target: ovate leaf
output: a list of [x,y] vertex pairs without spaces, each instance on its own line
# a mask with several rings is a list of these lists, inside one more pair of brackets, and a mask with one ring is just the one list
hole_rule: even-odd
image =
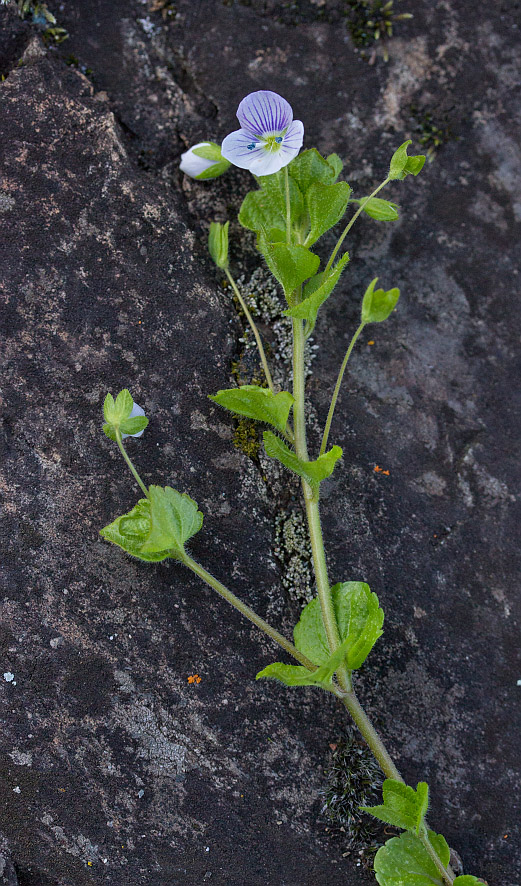
[[155,553],[169,549],[172,557],[181,558],[184,554],[184,546],[187,541],[200,530],[203,520],[203,515],[198,509],[197,503],[185,494],[181,494],[171,487],[161,487],[152,485],[149,489],[151,529],[141,548],[141,553]]
[[322,157],[316,149],[312,148],[301,152],[288,166],[288,170],[291,178],[297,182],[301,192],[305,195],[308,190],[314,183],[319,182],[326,184],[331,184],[335,181],[340,170],[337,173],[339,158],[335,155],[330,155],[334,158],[332,164]]
[[462,875],[455,878],[453,882],[453,886],[479,886],[484,883],[484,881],[472,875]]
[[[391,838],[378,851],[375,857],[374,868],[377,881],[381,886],[444,886],[441,875],[429,854],[420,841],[414,834],[406,832],[397,837]],[[449,864],[450,850],[443,836],[437,834],[432,831],[428,831],[428,839],[445,867]]]
[[137,504],[128,514],[121,516],[100,531],[100,535],[105,539],[115,544],[130,554],[147,562],[155,562],[163,560],[172,555],[168,550],[152,553],[143,553],[141,549],[149,534],[151,526],[150,509],[150,502],[146,499],[140,499]]
[[378,278],[374,278],[369,285],[364,295],[362,306],[361,317],[363,323],[381,322],[387,319],[397,304],[400,295],[400,291],[397,287],[387,291],[380,289],[375,290],[374,288]]
[[342,449],[338,446],[334,446],[327,452],[314,461],[306,461],[299,459],[281,439],[269,431],[265,431],[263,435],[265,448],[267,455],[278,460],[285,466],[304,479],[311,485],[315,486],[332,474],[336,463],[342,455]]
[[422,170],[426,157],[423,155],[417,155],[409,157],[407,154],[408,145],[412,143],[410,139],[404,143],[396,150],[391,159],[390,168],[388,176],[390,180],[403,180],[409,173],[415,176]]
[[148,425],[149,421],[146,416],[138,415],[133,417],[130,417],[121,422],[120,427],[122,434],[130,435],[134,435],[144,430]]
[[[247,194],[241,206],[238,219],[241,225],[248,229],[267,236],[270,229],[278,229],[284,233],[282,239],[285,239],[286,231],[286,197],[284,176],[273,175],[256,178],[261,188]],[[291,221],[293,225],[299,221],[304,208],[303,197],[297,183],[290,179],[290,193]]]
[[286,298],[291,305],[292,301],[292,292],[306,280],[314,276],[320,263],[319,256],[315,255],[302,245],[295,245],[289,246],[285,243],[280,242],[270,243],[261,235],[258,240],[258,246],[266,261],[271,272],[283,287]]
[[[346,649],[346,665],[350,671],[359,668],[363,663],[377,640],[383,633],[382,628],[384,616],[376,594],[372,593],[368,585],[362,582],[347,582],[335,585],[332,589],[332,600],[341,640]],[[330,653],[319,600],[315,597],[302,611],[301,617],[294,630],[294,639],[296,647],[315,664],[320,665],[326,661]]]
[[109,392],[105,399],[103,408],[105,420],[108,424],[118,425],[127,418],[129,417],[133,407],[133,399],[128,389],[124,389],[118,393],[115,401]]
[[268,666],[256,675],[256,679],[268,678],[276,679],[288,686],[317,686],[331,692],[333,688],[332,677],[342,664],[345,652],[345,643],[337,648],[333,655],[329,655],[326,661],[313,672],[302,666],[287,665],[282,663],[275,663]]
[[335,173],[335,179],[337,179],[343,168],[343,163],[338,154],[334,153],[326,156],[326,161],[333,169]]
[[218,391],[216,395],[210,397],[210,399],[229,410],[243,416],[270,424],[279,430],[284,431],[286,427],[290,410],[294,400],[293,396],[288,392],[281,392],[274,395],[269,389],[265,389],[255,385],[245,385],[238,388]]
[[328,230],[338,223],[345,213],[349,200],[351,189],[347,182],[339,182],[329,185],[318,182],[314,182],[307,191],[305,199],[310,221],[310,230],[305,242],[306,246],[311,246]]
[[349,201],[354,203],[363,204],[363,211],[372,218],[376,220],[387,221],[392,221],[399,218],[398,207],[395,203],[374,197],[365,202],[367,198],[355,199]]
[[[278,174],[255,178],[261,189],[262,194],[269,199],[272,205],[277,207],[284,220],[283,230],[286,231],[286,192],[285,177],[282,171]],[[298,183],[290,178],[289,181],[291,222],[293,225],[299,221],[304,209],[304,204],[303,195],[298,185]]]
[[386,779],[383,784],[383,804],[372,807],[359,807],[364,811],[388,824],[413,832],[418,836],[423,828],[425,816],[427,812],[429,799],[429,791],[427,783],[423,782],[418,783],[416,790],[394,779]]
[[312,330],[316,322],[318,311],[321,306],[332,293],[338,281],[345,266],[349,260],[349,254],[345,252],[335,266],[328,271],[316,275],[307,282],[303,292],[304,298],[300,303],[284,312],[287,315],[295,318],[304,319],[308,322],[309,328],[308,332]]

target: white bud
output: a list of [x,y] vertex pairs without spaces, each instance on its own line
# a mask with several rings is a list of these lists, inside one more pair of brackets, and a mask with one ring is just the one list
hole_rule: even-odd
[[200,157],[193,153],[195,148],[206,147],[210,147],[210,142],[203,142],[195,145],[181,155],[181,159],[180,168],[182,172],[193,178],[199,175],[207,169],[216,164],[216,161],[207,159]]
[[[130,414],[129,419],[137,416],[145,416],[145,411],[138,404],[134,402],[132,410]],[[122,440],[130,436],[133,437],[141,437],[145,430],[141,430],[141,431],[135,434],[129,434],[121,433]]]

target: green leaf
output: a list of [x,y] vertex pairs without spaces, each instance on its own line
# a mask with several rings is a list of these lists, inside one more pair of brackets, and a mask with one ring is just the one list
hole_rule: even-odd
[[258,246],[266,261],[270,270],[283,287],[287,301],[291,304],[292,294],[304,281],[315,275],[320,263],[319,257],[300,244],[289,246],[283,242],[269,243],[262,235],[258,239]]
[[288,686],[317,686],[328,691],[333,691],[334,687],[332,680],[333,675],[342,665],[345,653],[345,644],[341,644],[333,655],[329,655],[325,663],[312,672],[302,666],[287,665],[279,662],[269,665],[256,675],[256,679],[267,678],[276,679]]
[[267,423],[284,432],[286,427],[290,410],[294,400],[293,396],[288,392],[283,391],[274,395],[270,390],[254,385],[244,385],[239,388],[222,390],[218,391],[216,395],[210,397],[210,399],[229,410],[243,416]]
[[[346,665],[350,671],[359,668],[363,663],[377,640],[383,633],[382,628],[384,616],[376,594],[372,593],[368,585],[362,582],[345,582],[334,586],[331,590],[332,600],[341,640],[346,646]],[[302,611],[301,617],[294,630],[294,641],[299,650],[317,665],[323,664],[329,656],[329,646],[323,622],[319,598],[314,598]]]
[[298,458],[281,439],[269,431],[265,431],[263,435],[265,449],[268,456],[279,460],[282,464],[307,481],[310,485],[315,486],[331,475],[338,460],[342,455],[342,449],[338,446],[334,446],[326,453],[320,456],[314,461],[304,461]]
[[219,163],[215,163],[195,176],[195,180],[207,180],[216,178],[220,176],[228,170],[231,164],[230,162],[223,158]]
[[310,230],[305,242],[306,246],[311,246],[328,230],[338,223],[345,213],[349,200],[351,189],[347,182],[339,182],[329,185],[318,182],[311,185],[306,193],[306,203],[310,220]]
[[306,283],[303,292],[304,298],[300,303],[285,311],[285,315],[306,320],[309,325],[309,332],[314,328],[319,309],[333,291],[345,266],[349,260],[349,254],[345,252],[335,266],[328,271],[316,275]]
[[218,162],[223,160],[220,146],[217,143],[209,142],[206,144],[192,148],[192,153],[199,157],[212,161]]
[[353,199],[349,202],[357,203],[360,205],[364,204],[363,211],[375,220],[384,221],[392,221],[398,219],[399,217],[397,204],[385,200],[380,198],[372,197],[365,203],[367,198]]
[[335,179],[337,179],[343,168],[343,163],[338,154],[332,153],[326,157],[326,161],[333,169],[335,173]]
[[150,531],[140,550],[144,553],[155,553],[169,549],[172,557],[181,558],[184,554],[184,544],[201,529],[203,519],[203,515],[198,509],[197,503],[185,494],[181,494],[171,487],[163,487],[151,485],[149,489],[151,526]]
[[172,556],[168,550],[152,553],[142,553],[141,549],[150,531],[151,526],[150,509],[150,502],[146,499],[140,499],[137,504],[128,514],[121,516],[100,531],[100,535],[106,540],[115,544],[133,556],[147,562],[157,562]]
[[[440,872],[417,836],[406,832],[397,837],[391,838],[378,851],[375,857],[374,868],[377,881],[381,886],[444,886]],[[450,850],[443,836],[437,834],[432,831],[428,831],[428,839],[445,867],[449,864]]]
[[453,882],[453,886],[480,886],[484,881],[472,875],[462,875],[455,878]]
[[115,402],[110,392],[105,399],[103,409],[106,422],[110,424],[117,425],[129,417],[134,404],[133,399],[130,393],[126,388],[118,393]]
[[403,180],[409,174],[416,176],[422,169],[426,159],[424,155],[417,155],[408,157],[407,152],[408,145],[412,143],[411,140],[407,140],[394,153],[391,160],[388,178],[392,180]]
[[383,804],[372,807],[359,807],[364,811],[386,823],[413,832],[418,836],[423,828],[425,816],[427,812],[429,799],[429,791],[427,783],[423,782],[418,783],[416,790],[394,779],[386,779],[383,784]]
[[222,224],[213,221],[210,225],[208,241],[209,252],[216,266],[224,270],[228,265],[228,236],[229,222]]
[[[283,232],[283,241],[286,235],[286,198],[284,177],[279,175],[272,175],[256,178],[261,188],[258,190],[250,191],[246,196],[240,208],[238,219],[241,225],[248,229],[262,234],[267,237],[272,228]],[[298,223],[304,208],[303,196],[296,182],[290,179],[290,197],[291,219],[292,224]]]
[[378,278],[374,278],[369,285],[364,295],[362,306],[361,317],[363,323],[381,322],[387,319],[396,306],[400,295],[400,291],[397,287],[385,292],[383,289],[374,290]]
[[132,435],[136,434],[144,430],[148,426],[149,420],[144,416],[136,416],[123,420],[120,425],[120,430],[123,434]]
[[302,152],[289,164],[288,169],[291,178],[297,182],[301,192],[305,195],[310,186],[317,182],[325,184],[331,184],[336,180],[339,158],[335,155],[330,155],[337,159],[331,164],[322,157],[316,149],[313,148]]

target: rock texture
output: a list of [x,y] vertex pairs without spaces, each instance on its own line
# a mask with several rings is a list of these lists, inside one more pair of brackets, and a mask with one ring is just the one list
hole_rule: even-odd
[[[238,101],[252,89],[273,88],[287,97],[306,126],[306,145],[343,156],[346,176],[360,197],[384,176],[391,151],[409,134],[417,140],[437,127],[454,132],[418,179],[394,185],[388,196],[402,205],[401,220],[392,224],[360,223],[349,246],[353,259],[342,290],[324,307],[314,338],[320,344],[308,390],[321,426],[343,348],[352,332],[363,287],[374,276],[403,290],[400,307],[390,322],[371,331],[353,358],[332,435],[344,447],[344,465],[325,488],[323,509],[332,577],[368,580],[388,615],[385,634],[358,684],[408,782],[428,779],[432,792],[431,822],[463,856],[466,870],[502,886],[519,884],[519,558],[519,333],[518,264],[520,149],[516,101],[519,85],[519,4],[507,1],[478,8],[467,0],[413,4],[414,19],[397,25],[386,64],[378,51],[367,60],[352,44],[342,3],[221,3],[71,2],[53,10],[71,37],[57,49],[46,49],[35,26],[20,21],[13,7],[0,7],[0,151],[2,340],[2,536],[0,882],[15,886],[226,884],[233,886],[369,883],[374,879],[328,839],[319,809],[330,745],[342,733],[343,715],[325,698],[254,683],[254,675],[274,654],[269,644],[177,565],[137,565],[99,540],[98,529],[134,503],[137,494],[100,426],[103,395],[127,385],[152,420],[143,439],[128,444],[147,482],[168,482],[192,494],[206,515],[192,552],[259,611],[289,632],[299,610],[290,588],[280,598],[281,567],[273,549],[285,480],[232,446],[233,424],[205,395],[231,383],[232,364],[241,352],[241,322],[204,254],[205,227],[210,217],[232,218],[249,183],[238,171],[207,185],[181,180],[178,156],[191,142],[228,133]],[[234,229],[234,258],[247,278],[253,260],[252,242]]]

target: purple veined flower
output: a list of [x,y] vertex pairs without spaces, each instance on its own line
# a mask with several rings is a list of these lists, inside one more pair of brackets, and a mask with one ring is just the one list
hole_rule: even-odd
[[233,164],[241,168],[248,169],[255,175],[262,176],[274,174],[287,165],[298,154],[303,142],[304,127],[301,121],[293,120],[293,112],[289,103],[279,95],[271,91],[256,91],[242,99],[236,114],[242,128],[230,134],[224,139],[221,149],[222,155]]

